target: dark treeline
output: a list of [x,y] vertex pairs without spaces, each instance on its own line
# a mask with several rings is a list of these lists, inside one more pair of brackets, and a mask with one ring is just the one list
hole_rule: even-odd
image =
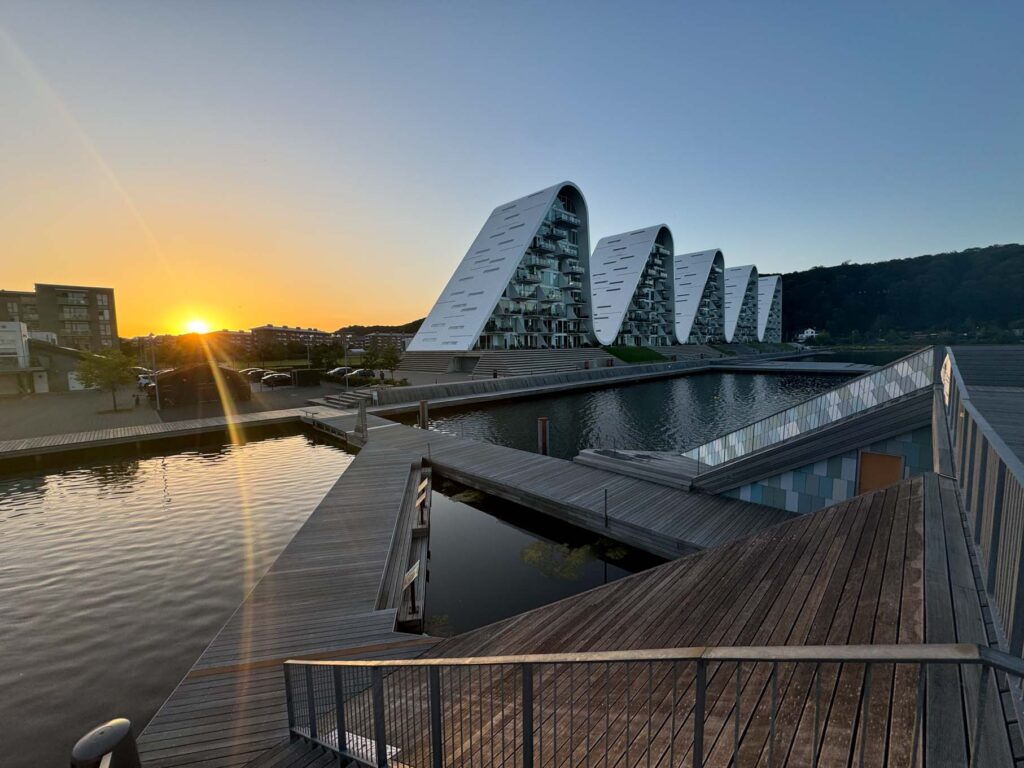
[[833,339],[847,338],[869,342],[921,333],[931,333],[1013,338],[1010,330],[1024,325],[1024,245],[1012,244],[874,263],[821,267],[783,275],[784,336],[787,340],[804,328],[825,329]]

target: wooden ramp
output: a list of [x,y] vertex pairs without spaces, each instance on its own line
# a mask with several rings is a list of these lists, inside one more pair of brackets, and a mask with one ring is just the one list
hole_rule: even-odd
[[[462,657],[711,646],[736,646],[955,643],[986,644],[984,593],[977,588],[958,495],[953,480],[928,473],[755,535],[651,570],[442,642],[424,654],[431,657]],[[916,665],[875,664],[869,700],[862,694],[866,681],[863,664],[781,664],[778,670],[778,718],[774,725],[776,766],[911,766],[917,688]],[[676,693],[689,683],[675,672],[635,681],[628,665],[612,666],[602,686],[620,701],[632,690],[639,703],[608,729],[599,717],[594,734],[565,734],[566,712],[556,713],[550,689],[555,686],[560,701],[585,700],[586,675],[571,677],[555,667],[535,683],[535,725],[544,765],[581,764],[629,765],[630,734],[656,733],[654,744],[689,765],[691,700]],[[1024,755],[1013,699],[1001,674],[987,692],[982,730],[975,730],[980,674],[976,668],[929,668],[925,709],[924,765],[968,766],[972,748],[978,750],[976,766],[1019,766]],[[735,717],[733,690],[743,690],[739,765],[767,764],[769,664],[720,664],[707,667],[708,709],[705,738],[705,765],[731,766]],[[469,766],[514,765],[488,749],[488,734],[504,733],[502,723],[471,705],[450,710],[458,720],[445,738],[444,753]],[[821,736],[818,762],[811,757],[819,716]],[[405,751],[416,754],[416,741],[408,740]],[[490,695],[502,702],[507,694],[496,689]]]
[[[752,534],[795,517],[793,513],[771,507],[713,495],[693,493],[551,457],[406,426],[370,416],[369,421],[369,446],[407,452],[410,459],[423,458],[438,474],[472,488],[502,498],[663,557],[672,558]],[[337,420],[316,417],[313,422],[334,426]],[[604,513],[607,492],[607,521]]]
[[288,658],[397,658],[417,655],[436,641],[430,637],[395,633],[396,601],[378,611],[378,601],[395,540],[408,532],[396,531],[402,509],[407,501],[411,464],[407,452],[367,448],[355,459],[144,730],[139,747],[146,768],[194,765],[239,766],[288,737],[282,662]]

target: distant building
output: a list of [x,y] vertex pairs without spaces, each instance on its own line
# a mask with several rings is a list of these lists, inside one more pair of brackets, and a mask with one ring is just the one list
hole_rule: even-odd
[[816,330],[812,328],[808,328],[801,332],[797,336],[797,341],[801,343],[811,340],[815,339],[818,335]]
[[364,350],[374,344],[378,349],[391,348],[396,348],[403,353],[416,335],[414,334],[387,332],[373,332],[361,335],[353,334],[335,334],[337,341],[344,344],[346,336],[348,340],[347,346],[351,349],[360,348]]
[[250,329],[252,342],[255,346],[267,346],[277,344],[285,344],[295,342],[304,344],[308,342],[314,345],[328,344],[334,341],[334,335],[329,332],[313,328],[307,328],[283,326],[276,326],[269,324]]
[[589,217],[583,194],[577,185],[567,181],[494,208],[409,345],[407,361],[432,367],[438,364],[435,353],[448,352],[455,359],[469,360],[468,353],[490,350],[570,349],[599,345],[664,347],[676,344],[752,343],[781,339],[782,287],[778,275],[761,282],[755,265],[726,268],[722,251],[714,249],[678,254],[668,225],[658,225],[601,239],[590,255]]
[[598,342],[605,345],[659,347],[671,345],[675,340],[673,293],[673,239],[668,226],[656,225],[647,228],[603,238],[598,242],[590,260],[594,332]]
[[20,322],[25,324],[30,332],[55,334],[57,345],[74,349],[97,351],[119,347],[113,289],[96,287],[36,284],[35,291],[0,291],[0,322]]
[[79,350],[58,346],[35,337],[54,335],[46,332],[30,332],[24,322],[0,321],[0,396],[75,390],[83,388],[77,374],[77,366],[86,353]]
[[249,331],[242,330],[234,331],[226,330],[214,331],[205,334],[207,340],[210,345],[224,353],[228,353],[236,356],[243,357],[251,352],[254,347],[254,335]]

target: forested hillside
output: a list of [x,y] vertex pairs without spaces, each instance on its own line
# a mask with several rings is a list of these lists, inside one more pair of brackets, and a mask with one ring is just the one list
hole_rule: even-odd
[[1003,332],[1024,326],[1024,245],[1010,244],[882,262],[821,267],[783,275],[784,336],[787,340],[803,328],[825,329],[831,337],[868,341],[931,332],[990,337],[1011,335]]

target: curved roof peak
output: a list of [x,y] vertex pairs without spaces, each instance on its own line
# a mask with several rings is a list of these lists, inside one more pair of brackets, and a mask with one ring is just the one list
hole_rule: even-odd
[[[593,330],[598,342],[603,345],[614,344],[639,283],[641,276],[656,243],[667,249],[670,257],[673,246],[671,230],[664,224],[657,224],[644,228],[605,237],[598,242],[590,261],[591,300],[593,316]],[[671,272],[671,258],[668,263]]]

